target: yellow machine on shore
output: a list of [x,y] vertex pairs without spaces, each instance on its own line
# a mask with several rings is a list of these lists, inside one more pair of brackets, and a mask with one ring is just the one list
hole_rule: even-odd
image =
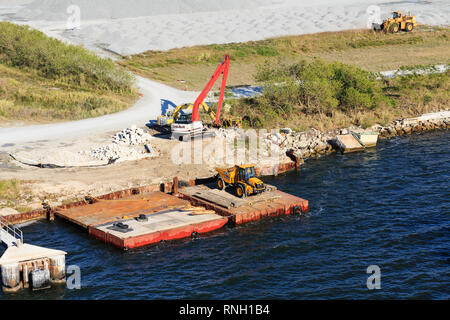
[[[169,126],[177,120],[180,116],[182,111],[189,111],[185,114],[191,114],[193,109],[193,104],[186,104],[177,106],[174,110],[168,110],[165,115],[158,116],[157,121],[157,126]],[[238,117],[234,117],[226,114],[221,117],[223,118],[221,121],[223,127],[233,127],[231,126],[241,127],[242,121]],[[211,109],[209,105],[203,102],[199,105],[209,116],[214,122],[216,119],[216,113]]]
[[181,111],[187,110],[191,110],[190,114],[192,111],[193,105],[191,104],[183,104],[185,105],[181,105],[177,106],[174,110],[169,110],[163,115],[158,116],[157,121],[157,125],[160,126],[169,126],[174,122],[177,120],[180,115]]
[[249,195],[261,193],[265,191],[266,187],[264,183],[257,177],[254,165],[250,164],[245,165],[237,165],[231,168],[226,169],[216,168],[216,170],[218,173],[217,186],[219,190],[223,190],[228,185],[229,185],[235,188],[237,196],[241,198]]
[[392,18],[389,18],[383,21],[381,25],[381,29],[386,32],[397,33],[401,30],[402,31],[411,32],[418,24],[416,21],[416,17],[409,14],[405,15],[399,11],[395,11]]

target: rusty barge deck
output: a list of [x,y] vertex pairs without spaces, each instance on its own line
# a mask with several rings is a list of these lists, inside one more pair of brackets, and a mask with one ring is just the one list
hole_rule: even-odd
[[272,186],[268,186],[271,190],[257,195],[253,195],[242,199],[235,196],[231,190],[225,190],[221,191],[217,189],[212,185],[198,185],[200,186],[187,187],[180,190],[180,194],[181,198],[187,200],[194,206],[201,206],[228,218],[232,223],[237,225],[258,220],[265,217],[306,213],[308,210],[308,201],[303,199],[278,190]]
[[304,213],[308,211],[308,201],[280,191],[273,187],[269,191],[242,199],[238,198],[228,191],[220,191],[211,186],[203,185],[182,188],[179,192],[175,188],[176,196],[159,191],[135,190],[131,192],[123,192],[120,197],[107,198],[103,197],[94,198],[91,204],[87,202],[80,202],[75,205],[56,209],[53,213],[58,217],[76,224],[88,230],[89,234],[93,237],[122,249],[130,249],[166,241],[188,238],[220,229],[227,223],[234,225],[258,220],[264,217]]
[[70,221],[87,229],[90,235],[98,239],[123,249],[130,249],[160,242],[185,238],[198,234],[202,234],[222,228],[229,220],[212,212],[192,207],[189,202],[168,194],[157,191],[146,194],[130,196],[121,199],[109,200],[98,200],[94,203],[56,211],[55,215],[66,220]]

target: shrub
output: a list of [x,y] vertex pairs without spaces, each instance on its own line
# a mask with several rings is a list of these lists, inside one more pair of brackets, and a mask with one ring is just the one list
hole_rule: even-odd
[[95,89],[119,92],[131,91],[133,83],[133,76],[130,74],[116,67],[114,63],[109,59],[104,59],[99,57],[85,49],[79,46],[67,45],[60,41],[49,37],[39,31],[31,29],[27,26],[21,26],[6,22],[0,22],[0,62],[9,66],[23,69],[27,68],[31,70],[35,70],[40,76],[50,79],[57,79],[64,83],[79,86],[87,86]]
[[353,110],[372,109],[386,101],[382,94],[381,85],[374,75],[357,67],[336,62],[330,63],[320,60],[315,60],[309,63],[304,60],[289,66],[281,64],[275,65],[264,64],[257,72],[256,79],[265,81],[265,91],[258,101],[264,106],[271,105],[276,109],[286,106],[300,106],[308,113],[331,113],[336,110],[349,111]]

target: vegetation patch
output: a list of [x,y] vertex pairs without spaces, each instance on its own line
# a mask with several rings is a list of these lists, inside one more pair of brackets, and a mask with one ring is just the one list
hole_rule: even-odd
[[368,72],[357,67],[336,62],[331,63],[321,60],[315,60],[311,62],[303,60],[293,64],[263,64],[258,70],[256,77],[258,81],[263,82],[263,95],[252,98],[225,101],[232,106],[230,110],[235,115],[243,115],[247,127],[264,127],[268,128],[289,126],[299,130],[305,130],[311,127],[315,127],[322,130],[331,129],[353,125],[360,125],[366,128],[377,123],[384,125],[396,118],[414,116],[448,107],[450,99],[450,70],[444,73],[423,75],[416,73],[392,79],[380,79],[376,74]]
[[48,37],[41,32],[25,26],[21,26],[6,22],[0,22],[0,117],[7,119],[36,120],[50,121],[56,119],[79,119],[96,116],[119,111],[124,109],[137,98],[133,75],[116,66],[111,60],[101,58],[81,47],[65,44],[58,40]]
[[20,180],[14,179],[10,180],[0,180],[0,199],[3,200],[8,200],[13,201],[17,200],[20,196],[20,190],[21,184]]
[[252,41],[244,43],[239,43],[207,45],[174,49],[167,51],[150,51],[128,57],[119,62],[124,67],[141,75],[181,89],[187,88],[194,90],[201,90],[225,54],[229,54],[231,59],[231,67],[229,75],[228,85],[252,85],[258,83],[254,76],[260,63],[267,61],[275,65],[281,62],[290,64],[295,63],[300,59],[311,61],[317,58],[331,62],[337,61],[359,67],[367,71],[393,70],[407,64],[416,65],[420,64],[425,65],[450,63],[450,29],[426,26],[421,26],[412,32],[403,32],[396,34],[392,34],[367,30],[352,30],[282,37],[259,41]]

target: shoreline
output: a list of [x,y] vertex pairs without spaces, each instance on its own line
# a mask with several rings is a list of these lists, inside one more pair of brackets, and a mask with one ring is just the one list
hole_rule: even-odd
[[[360,127],[349,127],[349,128],[333,130],[323,133],[318,130],[313,128],[307,131],[301,132],[292,132],[285,135],[282,148],[289,154],[292,161],[280,163],[276,165],[270,165],[257,167],[257,172],[262,176],[274,176],[295,170],[300,170],[301,166],[306,160],[315,159],[337,152],[333,147],[331,143],[337,134],[346,134],[352,131],[360,132],[365,130]],[[388,139],[402,135],[439,130],[448,130],[450,127],[450,111],[445,111],[425,114],[415,118],[408,118],[396,120],[384,127],[380,125],[374,125],[367,130],[378,132],[380,139]],[[85,201],[76,201],[71,203],[59,205],[50,211],[46,209],[39,209],[21,213],[16,213],[2,216],[12,224],[21,224],[36,220],[45,219],[52,220],[54,216],[51,211],[56,209],[76,207],[85,203]],[[118,190],[97,197],[101,199],[119,199],[123,197],[138,192],[162,191],[166,193],[171,193],[178,178],[175,176],[172,182],[166,182],[145,186],[134,187],[123,190]],[[187,184],[190,186],[211,182],[216,176],[206,178],[194,178],[189,180]]]
[[331,143],[338,134],[347,134],[351,131],[358,132],[370,131],[379,133],[379,139],[386,139],[407,134],[437,130],[445,130],[450,128],[450,111],[446,110],[437,112],[425,114],[414,118],[407,118],[395,120],[390,123],[386,126],[376,124],[366,129],[360,127],[352,126],[347,128],[331,130],[326,132],[322,132],[313,128],[304,132],[292,132],[286,136],[286,144],[285,148],[301,163],[309,159],[327,155],[335,151]]

